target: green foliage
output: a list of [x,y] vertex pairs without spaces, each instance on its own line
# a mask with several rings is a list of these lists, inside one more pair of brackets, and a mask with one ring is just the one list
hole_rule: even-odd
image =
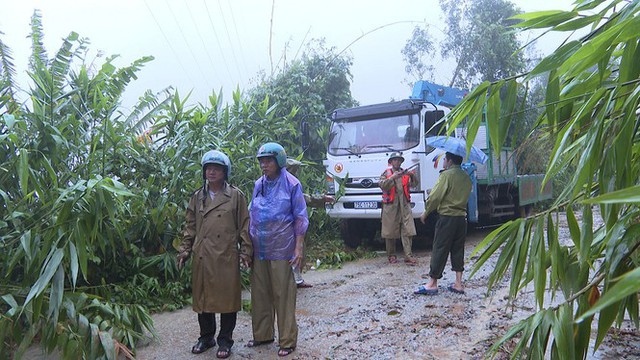
[[[284,64],[280,72],[267,76],[263,74],[258,85],[249,92],[249,98],[255,101],[267,101],[269,105],[279,104],[276,110],[278,116],[290,116],[298,124],[304,121],[309,123],[312,130],[310,147],[306,151],[307,158],[317,161],[323,158],[326,147],[325,141],[329,123],[327,119],[336,108],[347,108],[356,105],[351,95],[350,88],[351,75],[350,68],[352,61],[350,57],[336,52],[335,48],[325,48],[324,40],[317,40],[310,43],[299,59],[295,59],[289,64]],[[287,142],[300,144],[299,139],[293,138],[281,139]]]
[[375,253],[360,247],[357,249],[346,249],[342,240],[338,235],[329,238],[325,238],[321,241],[316,241],[306,255],[308,260],[307,262],[308,266],[313,266],[318,269],[339,268],[343,263],[363,258],[371,258],[376,256]]
[[423,61],[435,55],[435,46],[434,41],[428,31],[428,27],[423,30],[420,26],[416,26],[413,31],[410,40],[409,39],[401,51],[405,64],[405,71],[411,78],[410,83],[420,80],[427,80],[432,78],[432,75],[435,68],[432,64],[427,64]]
[[[468,88],[483,81],[494,81],[503,77],[515,75],[523,71],[525,67],[525,58],[519,50],[521,46],[516,34],[508,28],[514,21],[510,18],[520,12],[509,0],[440,0],[440,6],[444,13],[446,26],[444,30],[445,37],[439,45],[441,55],[444,60],[450,59],[454,61],[455,67],[448,86]],[[427,28],[416,27],[402,51],[407,73],[417,80],[432,76],[435,56],[435,46]]]
[[507,28],[514,22],[510,18],[520,12],[509,0],[453,1],[449,0],[441,0],[441,7],[446,15],[446,39],[442,45],[442,54],[444,58],[453,57],[457,63],[450,85],[465,88],[483,81],[492,81],[517,74],[523,70],[525,65],[522,53],[519,52],[520,44],[515,33]]
[[[538,76],[546,76],[545,110],[537,120],[535,131],[553,145],[546,169],[546,181],[551,181],[559,174],[566,176],[566,182],[556,191],[557,197],[549,209],[534,216],[509,222],[492,232],[474,251],[480,255],[473,269],[474,273],[494,254],[499,257],[489,280],[490,289],[508,276],[510,281],[510,297],[515,298],[524,287],[533,285],[538,311],[511,329],[491,350],[496,351],[506,342],[516,339],[517,346],[511,358],[538,358],[548,353],[553,358],[586,358],[590,352],[591,323],[598,314],[594,348],[598,349],[612,324],[620,325],[625,314],[639,327],[638,300],[639,228],[640,210],[637,205],[640,174],[640,122],[638,111],[640,100],[640,65],[638,61],[640,38],[640,7],[634,2],[601,0],[597,1],[577,1],[575,10],[566,12],[543,12],[518,15],[518,28],[563,31],[585,27],[589,33],[578,40],[568,42],[546,57],[528,74],[479,84],[447,118],[451,129],[465,120],[471,130],[481,121],[483,108],[503,115],[497,118],[488,118],[489,126],[512,127],[513,123],[514,104],[502,99],[490,101],[492,94],[507,86],[509,92],[520,91]],[[570,241],[561,239],[558,230],[561,210],[566,210],[566,219],[570,232]],[[545,301],[544,293],[548,289],[562,294],[560,304],[552,306]],[[491,141],[496,151],[500,151],[502,133],[491,132]],[[566,174],[567,168],[576,170]]]
[[[54,56],[50,57],[42,44],[43,32],[39,13],[35,12],[32,19],[30,74],[33,84],[28,94],[30,102],[18,104],[13,97],[19,88],[13,82],[12,60],[7,47],[0,43],[0,77],[2,84],[0,95],[0,254],[0,310],[1,358],[20,358],[31,342],[39,341],[47,352],[57,348],[67,358],[114,358],[118,352],[134,352],[136,342],[154,331],[149,311],[171,310],[190,302],[190,266],[177,270],[173,245],[180,240],[186,205],[191,193],[202,185],[200,158],[205,151],[216,148],[226,152],[234,162],[230,181],[250,197],[254,182],[261,173],[254,154],[262,143],[275,140],[283,142],[290,154],[303,153],[296,140],[299,125],[291,120],[296,111],[284,110],[267,100],[244,100],[237,90],[231,104],[223,104],[220,95],[212,93],[208,104],[192,107],[177,91],[145,92],[129,115],[118,111],[123,92],[150,58],[142,58],[121,69],[115,65],[116,57],[108,57],[97,69],[84,64],[88,41],[71,32]],[[248,285],[248,274],[243,272],[244,287]]]

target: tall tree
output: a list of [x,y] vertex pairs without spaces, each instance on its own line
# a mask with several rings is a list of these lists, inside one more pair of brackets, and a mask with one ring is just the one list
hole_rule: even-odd
[[457,64],[449,85],[465,88],[485,80],[491,81],[508,76],[514,75],[522,71],[525,65],[522,54],[516,51],[521,47],[516,34],[507,28],[514,22],[510,18],[520,12],[509,0],[440,0],[441,8],[446,15],[445,19],[446,25],[445,31],[447,35],[442,45],[442,55],[446,58],[453,58]]
[[[594,349],[598,348],[614,323],[619,327],[626,316],[639,328],[638,295],[640,288],[640,207],[640,110],[640,8],[637,1],[613,0],[579,0],[572,11],[547,11],[518,15],[520,28],[550,31],[583,31],[588,34],[577,40],[569,39],[553,53],[543,59],[529,72],[520,76],[482,82],[448,116],[448,126],[453,129],[464,120],[473,136],[484,118],[489,125],[491,142],[496,151],[500,150],[508,129],[515,125],[512,114],[517,107],[516,93],[540,75],[546,78],[545,110],[539,118],[534,131],[540,132],[554,145],[546,170],[546,182],[570,165],[576,170],[562,188],[554,190],[558,197],[549,209],[535,215],[509,222],[490,234],[478,247],[479,257],[472,271],[477,271],[489,257],[500,252],[489,281],[490,289],[504,278],[510,277],[510,297],[514,300],[525,287],[533,287],[538,310],[510,330],[491,350],[498,351],[508,340],[517,343],[512,357],[543,358],[549,353],[552,359],[582,359],[588,357],[592,330],[595,325]],[[558,230],[559,214],[565,210],[571,238],[569,243],[559,241]],[[560,300],[552,304],[544,295],[549,288]],[[596,218],[594,207],[598,207],[601,219]]]
[[[516,34],[508,27],[515,22],[509,19],[520,12],[509,0],[441,0],[440,5],[445,17],[444,39],[439,42],[440,52],[443,59],[452,59],[455,66],[448,85],[463,88],[468,88],[486,80],[491,81],[522,72],[526,66],[523,54],[517,51],[521,46]],[[406,65],[407,73],[412,76],[432,73],[435,52],[434,43],[426,28],[416,27],[402,51]]]
[[[297,123],[306,122],[310,124],[312,129],[310,146],[307,152],[307,157],[314,160],[323,158],[326,147],[324,143],[329,123],[327,119],[336,108],[344,108],[356,105],[355,100],[351,97],[350,84],[352,77],[350,70],[352,63],[351,57],[336,52],[336,48],[326,48],[323,40],[313,40],[307,47],[299,59],[295,59],[291,63],[285,64],[279,72],[271,76],[263,75],[258,85],[248,92],[250,98],[259,101],[267,99],[270,105],[277,104],[279,115],[283,116],[289,113],[294,114],[293,118]],[[286,142],[299,143],[299,139],[282,139]]]
[[425,63],[425,59],[432,58],[435,53],[435,46],[434,41],[428,31],[428,27],[423,29],[419,26],[416,26],[413,31],[411,38],[405,45],[401,51],[405,65],[405,71],[411,78],[408,82],[412,83],[418,80],[431,79],[433,76],[434,66],[430,64]]

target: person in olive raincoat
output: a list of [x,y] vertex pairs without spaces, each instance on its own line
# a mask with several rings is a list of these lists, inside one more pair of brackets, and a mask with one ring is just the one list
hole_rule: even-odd
[[383,192],[382,197],[382,220],[381,237],[385,239],[387,256],[390,263],[396,263],[397,261],[395,244],[397,239],[401,237],[406,265],[415,265],[417,263],[412,254],[412,239],[416,234],[416,230],[411,209],[410,187],[417,185],[417,178],[414,172],[410,171],[406,171],[400,167],[404,160],[400,152],[394,152],[390,154],[388,162],[389,166],[381,175],[379,185]]
[[193,310],[198,313],[198,320],[200,328],[200,336],[197,342],[192,348],[192,353],[199,354],[216,345],[214,338],[216,330],[216,313],[220,313],[220,330],[217,337],[219,348],[216,354],[218,358],[226,358],[230,356],[233,343],[232,335],[236,324],[237,313],[241,308],[241,286],[240,265],[249,268],[253,254],[252,244],[248,234],[249,216],[247,204],[244,193],[227,183],[231,170],[230,159],[222,152],[213,150],[204,154],[201,162],[205,185],[193,193],[186,211],[186,226],[184,232],[184,237],[179,249],[178,266],[182,267],[189,255],[193,254],[192,283]]

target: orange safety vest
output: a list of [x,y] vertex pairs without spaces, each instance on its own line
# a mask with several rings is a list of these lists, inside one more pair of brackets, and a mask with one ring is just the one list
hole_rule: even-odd
[[[382,197],[384,203],[388,204],[393,202],[395,198],[396,188],[395,184],[390,190],[383,190]],[[404,174],[401,179],[402,179],[403,192],[405,197],[407,201],[410,201],[409,185],[410,181],[410,175]],[[385,170],[384,174],[388,179],[393,173],[392,168],[390,167]],[[399,169],[402,170],[402,168]]]

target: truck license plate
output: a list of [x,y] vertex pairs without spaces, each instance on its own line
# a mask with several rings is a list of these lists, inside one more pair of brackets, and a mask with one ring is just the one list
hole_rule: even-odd
[[354,208],[357,209],[375,209],[378,207],[378,203],[375,201],[361,201],[357,202],[354,202]]

